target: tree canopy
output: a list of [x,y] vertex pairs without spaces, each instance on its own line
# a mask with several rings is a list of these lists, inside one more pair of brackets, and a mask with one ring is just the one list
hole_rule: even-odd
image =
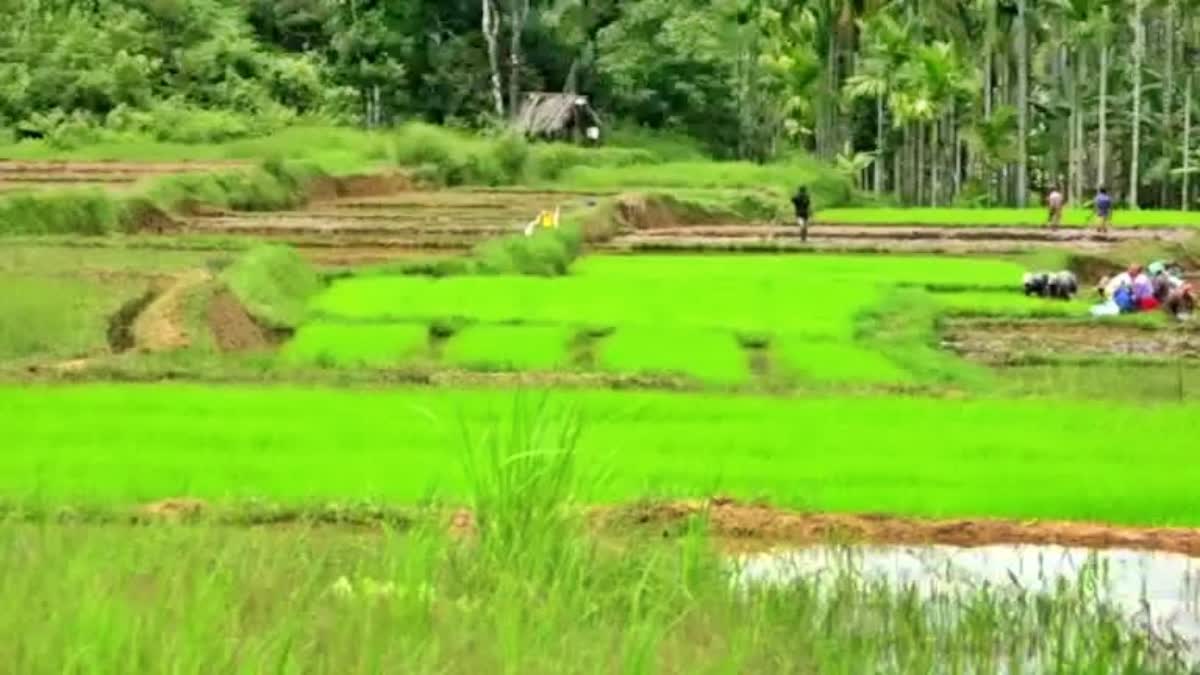
[[587,95],[606,120],[689,134],[707,143],[713,155],[766,161],[799,151],[811,152],[854,175],[861,187],[909,204],[1022,203],[1055,185],[1082,202],[1101,184],[1138,206],[1190,206],[1196,159],[1192,146],[1196,0],[704,0],[0,0],[0,126],[67,137],[97,129],[138,131],[169,140],[211,141],[279,127],[302,115],[377,128],[413,119],[464,127],[489,127],[505,120],[526,90],[572,91]]

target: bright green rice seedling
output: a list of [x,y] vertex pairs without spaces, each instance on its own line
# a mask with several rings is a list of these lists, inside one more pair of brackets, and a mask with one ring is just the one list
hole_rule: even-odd
[[782,334],[771,341],[771,356],[778,369],[787,374],[797,375],[807,380],[840,383],[880,383],[901,384],[914,382],[914,375],[894,363],[881,353],[857,344],[815,341]]
[[[867,370],[876,369],[878,383],[897,383],[923,377],[926,369],[897,368],[895,354],[881,355],[881,344],[864,345],[863,315],[886,307],[894,287],[903,286],[920,295],[926,286],[997,289],[995,293],[937,294],[946,300],[915,317],[926,324],[902,349],[912,351],[931,341],[935,312],[959,308],[966,312],[977,297],[981,314],[1028,314],[1032,307],[1086,313],[1080,304],[1065,310],[1049,302],[1026,299],[1016,291],[1023,268],[1007,261],[949,258],[845,256],[596,256],[582,259],[570,276],[548,280],[523,276],[430,278],[373,276],[339,282],[315,300],[313,310],[323,316],[353,320],[429,322],[453,317],[484,323],[519,322],[568,326],[589,325],[623,327],[605,348],[616,352],[602,360],[605,369],[688,373],[707,381],[740,381],[745,375],[745,364],[718,335],[787,335],[787,342],[777,355],[785,369],[822,382],[865,382]],[[705,356],[702,346],[712,344],[719,353]]]
[[576,331],[565,326],[495,325],[478,324],[470,326],[453,336],[444,347],[443,358],[447,363],[477,370],[501,371],[552,370],[567,367],[569,360],[569,345]]
[[[1200,526],[1200,470],[1187,443],[1152,442],[1193,428],[1198,405],[1151,405],[1145,401],[969,400],[828,397],[815,399],[619,391],[575,391],[553,394],[556,404],[577,406],[585,425],[579,444],[579,463],[605,478],[584,484],[579,499],[610,503],[653,496],[684,498],[727,494],[744,499],[764,498],[779,506],[822,511],[881,512],[913,516],[1077,519],[1153,525]],[[0,390],[0,434],[16,452],[0,453],[0,502],[53,510],[65,505],[125,505],[180,495],[235,502],[255,498],[300,505],[366,500],[405,504],[435,496],[457,502],[466,496],[457,453],[460,426],[492,420],[512,399],[511,392],[440,389],[362,390],[111,385],[75,387],[13,387]]]
[[1054,318],[1085,318],[1089,316],[1089,307],[1096,302],[1086,299],[1078,299],[1071,301],[1064,301],[1025,296],[1018,292],[961,292],[959,293],[935,293],[931,296],[942,311],[950,314],[974,316],[999,316],[1021,318],[1037,318],[1041,317]]
[[306,324],[283,350],[282,358],[286,363],[337,366],[395,366],[410,362],[426,354],[429,346],[429,326],[418,323],[408,323],[377,325],[342,324],[319,321]]
[[748,358],[733,333],[723,330],[683,329],[667,326],[631,326],[618,326],[615,332],[601,342],[599,362],[603,369],[623,373],[689,376],[707,382],[726,384],[743,382],[749,375]]

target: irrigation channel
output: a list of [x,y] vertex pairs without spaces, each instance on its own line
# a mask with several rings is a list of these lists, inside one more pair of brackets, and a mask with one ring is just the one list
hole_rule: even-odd
[[806,579],[823,579],[845,573],[868,583],[883,583],[898,589],[912,589],[924,598],[953,597],[983,590],[1052,594],[1065,586],[1083,590],[1093,601],[1112,608],[1132,624],[1160,639],[1182,646],[1191,663],[1200,665],[1200,559],[1176,553],[1114,549],[1093,549],[1052,545],[990,545],[970,548],[941,545],[866,545],[849,547],[818,546],[740,556],[734,559],[737,583],[779,585]]

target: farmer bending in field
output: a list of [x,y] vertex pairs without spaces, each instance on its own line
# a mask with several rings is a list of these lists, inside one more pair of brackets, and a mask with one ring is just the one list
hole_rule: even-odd
[[800,186],[791,200],[795,211],[796,222],[800,230],[801,241],[806,243],[808,223],[810,219],[810,200],[806,186]]
[[1049,227],[1056,230],[1061,224],[1063,207],[1065,199],[1063,193],[1056,187],[1050,191],[1047,197],[1047,204],[1049,211]]

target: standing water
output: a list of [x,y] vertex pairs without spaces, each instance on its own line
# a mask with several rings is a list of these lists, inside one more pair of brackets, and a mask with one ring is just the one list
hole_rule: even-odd
[[895,588],[912,588],[927,596],[989,587],[996,589],[1008,588],[1026,593],[1051,593],[1065,585],[1090,584],[1096,602],[1106,604],[1127,617],[1132,625],[1143,627],[1156,635],[1181,640],[1193,662],[1200,661],[1200,559],[1172,553],[1120,550],[1105,550],[1039,545],[997,545],[968,548],[939,545],[915,546],[812,547],[773,553],[749,555],[739,558],[737,580],[744,584],[779,584],[849,573],[868,581],[883,582]]

